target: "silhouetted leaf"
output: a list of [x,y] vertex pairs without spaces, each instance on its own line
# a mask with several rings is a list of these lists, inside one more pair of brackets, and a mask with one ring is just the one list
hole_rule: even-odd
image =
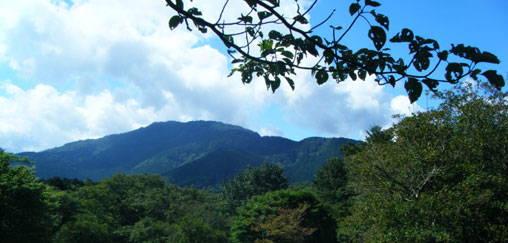
[[182,9],[183,9],[184,5],[182,0],[176,0],[176,4],[177,8]]
[[349,13],[350,11],[351,16],[355,14],[361,7],[360,4],[356,3],[352,3],[349,8]]
[[379,7],[381,4],[378,2],[370,0],[366,0],[365,3],[367,5],[375,7]]
[[292,79],[288,77],[284,77],[290,86],[293,91],[295,88],[295,84],[293,80],[294,79]]
[[316,74],[315,76],[318,84],[320,85],[324,83],[328,80],[329,76],[327,72],[323,69],[319,69]]
[[356,81],[357,77],[356,73],[352,71],[348,73],[350,74],[349,75],[353,81]]
[[447,80],[447,81],[455,83],[458,78],[462,76],[463,72],[463,69],[461,64],[459,63],[449,63],[447,67],[446,68],[446,72],[445,77]]
[[366,78],[366,71],[364,70],[358,70],[358,75],[361,80],[365,80]]
[[388,83],[392,85],[392,87],[395,87],[396,81],[394,76],[393,75],[389,77],[388,82]]
[[478,57],[477,62],[484,62],[498,64],[500,63],[500,60],[494,54],[487,52],[482,52]]
[[489,70],[482,73],[482,75],[486,77],[492,85],[498,89],[501,89],[505,84],[504,78],[495,71],[493,70]]
[[178,15],[176,15],[172,17],[169,21],[169,26],[171,30],[172,30],[177,27],[181,22],[182,24],[183,19]]
[[252,23],[253,19],[251,16],[243,16],[243,15],[237,19],[239,19],[239,20],[245,23]]
[[428,79],[423,79],[422,81],[430,90],[435,91],[435,90],[439,83],[438,81],[433,79],[430,79],[426,78]]
[[260,11],[257,13],[260,20],[263,20],[271,16],[273,14],[267,11]]
[[291,60],[294,56],[293,53],[289,51],[283,51],[280,53],[286,57],[290,58]]
[[381,27],[377,26],[372,26],[369,31],[368,35],[371,40],[373,41],[374,45],[378,51],[382,49],[382,48],[386,42],[386,34],[384,30]]
[[375,18],[376,22],[377,22],[387,30],[389,30],[389,20],[387,16],[380,14],[375,14]]
[[303,16],[302,15],[298,15],[294,17],[294,21],[295,20],[300,23],[303,24],[307,24],[309,23],[307,19]]
[[438,53],[438,58],[441,60],[446,61],[448,57],[448,51],[443,51]]
[[270,39],[279,40],[283,39],[282,38],[282,34],[280,32],[273,30],[271,31],[270,31],[268,36],[269,36]]
[[411,103],[413,103],[421,96],[422,90],[422,85],[417,79],[413,78],[409,78],[407,82],[405,84],[405,86],[404,86],[407,92]]
[[413,41],[414,37],[414,35],[412,31],[406,28],[404,28],[401,32],[394,36],[390,41],[395,43],[400,42],[409,42]]

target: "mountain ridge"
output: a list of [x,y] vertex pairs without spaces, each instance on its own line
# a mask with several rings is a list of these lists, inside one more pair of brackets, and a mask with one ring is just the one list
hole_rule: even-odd
[[[101,138],[81,140],[68,143],[61,146],[39,152],[24,152],[17,155],[26,156],[36,164],[36,176],[43,178],[47,178],[55,176],[73,178],[99,180],[117,173],[136,174],[161,174],[170,182],[184,186],[192,184],[200,187],[217,186],[223,181],[229,179],[248,165],[254,166],[265,161],[279,164],[286,168],[287,176],[293,181],[310,181],[316,171],[328,158],[340,155],[338,149],[342,144],[356,141],[345,138],[328,138],[312,137],[295,141],[283,137],[271,136],[261,136],[256,132],[237,126],[215,121],[197,121],[183,122],[169,121],[167,122],[158,122],[124,133],[107,135]],[[205,183],[206,178],[214,178]],[[217,173],[223,176],[210,176]],[[200,170],[201,167],[209,169]],[[190,170],[185,168],[195,168]]]

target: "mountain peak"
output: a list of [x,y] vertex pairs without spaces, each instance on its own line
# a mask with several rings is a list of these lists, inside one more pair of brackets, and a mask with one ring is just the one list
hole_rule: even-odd
[[[186,122],[168,121],[166,122],[155,122],[147,126],[128,132],[106,136],[102,138],[85,140],[69,143],[63,146],[37,153],[20,153],[36,163],[37,176],[44,178],[57,176],[64,177],[96,180],[111,176],[115,173],[144,173],[167,174],[176,175],[170,171],[184,171],[185,173],[177,178],[189,176],[190,172],[199,170],[186,168],[207,168],[200,174],[212,173],[230,176],[240,168],[248,164],[254,165],[266,161],[285,165],[289,177],[298,180],[309,180],[317,169],[330,157],[337,156],[339,146],[350,140],[344,139],[310,138],[297,142],[281,137],[263,137],[253,131],[237,126],[215,121],[192,121]],[[215,176],[213,181],[217,182],[226,179],[221,176]],[[200,181],[199,177],[194,177],[185,181]],[[225,173],[224,166],[235,169]],[[207,183],[196,183],[202,185]]]

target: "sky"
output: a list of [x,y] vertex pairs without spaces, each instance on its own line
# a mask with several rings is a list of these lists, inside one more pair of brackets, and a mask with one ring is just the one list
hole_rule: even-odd
[[[416,104],[410,104],[401,82],[395,88],[376,85],[371,76],[365,81],[348,81],[338,84],[332,80],[319,87],[307,72],[297,72],[295,91],[284,85],[274,93],[268,91],[262,80],[254,80],[251,84],[243,85],[238,75],[228,76],[231,65],[224,48],[215,36],[179,28],[169,31],[168,19],[175,14],[160,0],[18,0],[0,2],[0,147],[9,152],[39,151],[63,145],[68,142],[125,132],[160,121],[214,120],[241,126],[255,131],[265,136],[283,136],[297,141],[312,136],[364,139],[366,130],[375,125],[387,127],[394,123],[393,114],[409,114],[436,106],[424,95]],[[390,17],[390,37],[406,26],[417,34],[438,40],[444,49],[454,43],[464,43],[497,54],[502,64],[492,67],[508,77],[508,52],[506,48],[508,41],[508,1],[504,0],[437,0],[417,1],[391,0],[380,1],[383,5],[376,11]],[[314,10],[309,13],[310,25],[302,27],[308,28],[322,21],[335,8],[335,13],[328,23],[315,30],[316,34],[327,36],[330,24],[346,26],[352,20],[347,10],[351,1],[319,0]],[[352,48],[373,47],[367,36],[368,23],[360,21],[343,41]],[[206,14],[217,15],[224,0],[194,0],[195,4]],[[245,4],[239,0],[233,0],[225,17],[233,18]],[[289,15],[295,11],[294,0],[282,0],[282,11]],[[309,0],[299,0],[305,6],[309,6]]]

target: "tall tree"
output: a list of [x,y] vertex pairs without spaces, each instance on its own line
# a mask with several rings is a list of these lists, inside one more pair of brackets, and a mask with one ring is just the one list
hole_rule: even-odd
[[288,187],[288,180],[284,175],[284,169],[278,165],[272,164],[266,162],[258,167],[253,168],[248,166],[246,170],[222,185],[221,190],[222,194],[228,205],[229,210],[232,212],[246,201],[252,196],[256,195],[260,195],[270,191],[285,189]]
[[454,92],[448,92],[438,95],[444,100],[439,108],[404,118],[390,129],[381,133],[390,133],[394,139],[372,139],[355,152],[346,157],[346,167],[349,181],[356,194],[353,200],[352,213],[339,227],[339,233],[358,241],[369,241],[404,242],[415,241],[438,242],[503,242],[508,240],[508,107],[507,94],[496,91],[490,88],[481,88],[470,85],[458,86]]
[[243,205],[238,209],[239,215],[235,217],[231,229],[232,242],[336,242],[335,237],[335,226],[333,220],[311,192],[304,190],[295,191],[287,189],[270,192],[263,195],[258,195],[251,198]]
[[5,152],[0,148],[0,241],[5,242],[44,242],[48,240],[51,223],[49,216],[49,207],[47,201],[47,196],[48,192],[46,187],[42,182],[38,182],[33,174],[33,170],[25,165],[31,165],[27,160]]
[[[424,85],[434,92],[440,83],[457,83],[467,77],[480,81],[480,74],[498,89],[505,85],[504,78],[494,70],[483,71],[477,65],[481,63],[500,64],[498,58],[492,53],[481,51],[477,48],[461,44],[454,45],[450,48],[442,48],[436,40],[419,36],[406,27],[389,39],[388,34],[390,27],[389,17],[376,11],[381,4],[372,0],[352,0],[349,9],[343,9],[353,17],[350,23],[330,23],[330,19],[336,10],[331,11],[329,16],[323,16],[322,22],[313,26],[309,26],[308,16],[318,0],[314,0],[308,9],[304,9],[298,1],[290,2],[297,5],[297,11],[290,16],[284,15],[280,0],[243,0],[246,6],[245,11],[235,9],[238,14],[233,18],[229,18],[223,13],[229,10],[230,0],[224,0],[219,16],[213,19],[192,5],[193,0],[166,0],[166,5],[178,13],[169,19],[169,27],[173,29],[180,25],[185,25],[189,31],[194,27],[203,33],[210,31],[220,39],[228,49],[233,65],[232,72],[239,72],[243,83],[250,83],[255,75],[264,78],[267,87],[274,92],[279,88],[283,78],[293,90],[296,87],[292,77],[297,69],[307,70],[311,72],[318,84],[324,84],[330,77],[337,82],[345,81],[349,76],[352,80],[360,79],[365,80],[368,75],[375,75],[377,84],[394,86],[399,82],[403,82],[412,103],[420,97]],[[372,41],[373,47],[366,47],[356,51],[343,44],[344,37],[351,31],[352,27],[360,21],[365,21],[370,27],[366,32],[368,38]],[[390,49],[385,47],[387,41],[396,44],[407,45],[409,55],[400,57],[394,56]],[[326,37],[312,34],[315,30],[329,25],[330,35]],[[303,61],[306,56],[318,57],[312,65],[306,65]]]

